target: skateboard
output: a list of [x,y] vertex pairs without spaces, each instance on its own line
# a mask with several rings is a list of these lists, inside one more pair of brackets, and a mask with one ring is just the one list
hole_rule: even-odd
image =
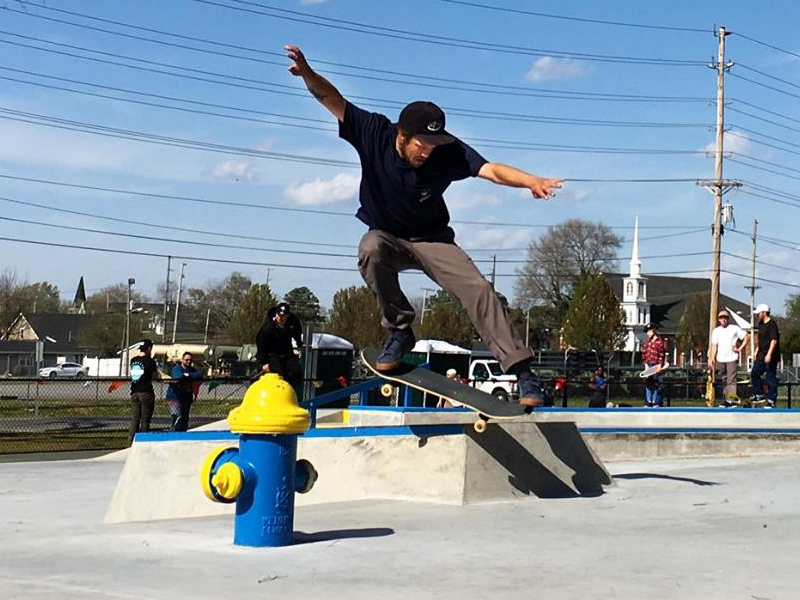
[[364,363],[373,373],[391,383],[381,387],[392,386],[387,390],[381,389],[382,395],[387,395],[386,391],[392,392],[395,385],[403,384],[438,397],[477,412],[479,417],[472,426],[477,433],[484,433],[489,420],[508,420],[517,419],[527,414],[526,407],[518,404],[503,401],[488,393],[476,389],[459,381],[450,379],[431,370],[407,363],[403,363],[397,368],[391,371],[379,371],[376,367],[379,351],[373,348],[366,348],[361,351],[361,358]]
[[706,387],[705,394],[705,402],[708,407],[713,407],[715,404],[716,397],[715,390],[715,381],[713,372],[708,374]]
[[662,368],[658,365],[652,365],[654,366],[648,367],[639,373],[639,378],[646,378],[656,374],[665,370],[670,366],[665,364]]

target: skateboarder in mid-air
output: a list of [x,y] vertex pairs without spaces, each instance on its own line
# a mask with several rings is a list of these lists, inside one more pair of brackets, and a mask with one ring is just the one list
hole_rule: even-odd
[[403,109],[396,125],[383,115],[363,110],[346,100],[331,83],[312,69],[298,46],[286,45],[288,56],[294,63],[288,68],[293,75],[301,77],[312,95],[339,120],[339,136],[354,146],[360,157],[362,176],[357,217],[370,228],[359,243],[358,262],[362,276],[376,297],[382,312],[382,325],[390,330],[377,361],[377,369],[387,371],[398,367],[404,354],[413,348],[416,339],[411,328],[416,313],[399,286],[398,272],[409,269],[420,269],[463,305],[482,340],[506,371],[517,375],[521,404],[534,408],[544,404],[545,393],[538,378],[530,371],[532,353],[521,340],[492,288],[468,256],[455,242],[443,193],[452,182],[470,177],[479,177],[501,185],[529,189],[535,198],[552,198],[563,180],[539,177],[503,164],[489,162],[469,146],[445,130],[445,113],[434,103],[421,101],[413,102]]

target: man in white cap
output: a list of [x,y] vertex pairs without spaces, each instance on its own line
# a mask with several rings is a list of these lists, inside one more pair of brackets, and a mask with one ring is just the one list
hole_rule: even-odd
[[[756,355],[751,369],[752,395],[749,400],[756,403],[762,403],[769,407],[774,407],[777,399],[777,366],[780,360],[780,336],[777,323],[770,315],[770,308],[766,303],[761,303],[752,311],[757,315],[759,320]],[[768,389],[765,397],[762,386],[762,378],[765,378]],[[747,337],[743,343],[747,342]]]
[[721,309],[718,314],[719,325],[712,331],[708,356],[708,368],[711,373],[717,371],[717,375],[724,383],[724,406],[732,406],[736,401],[737,396],[736,385],[736,374],[739,362],[739,354],[744,344],[746,334],[737,324],[730,324],[730,315],[726,309]]

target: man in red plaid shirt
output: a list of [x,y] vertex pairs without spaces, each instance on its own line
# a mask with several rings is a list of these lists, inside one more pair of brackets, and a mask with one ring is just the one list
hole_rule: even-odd
[[645,393],[644,406],[649,407],[663,406],[662,389],[663,376],[660,372],[668,366],[666,361],[667,353],[667,345],[665,340],[658,335],[655,324],[648,324],[646,327],[647,340],[642,344],[642,360],[646,367],[658,366],[658,371],[653,375],[647,378],[645,385]]

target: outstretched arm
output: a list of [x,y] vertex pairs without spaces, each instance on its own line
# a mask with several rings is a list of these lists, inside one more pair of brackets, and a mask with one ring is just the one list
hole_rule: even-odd
[[339,120],[343,122],[346,101],[336,88],[326,79],[312,70],[298,46],[290,44],[283,47],[287,52],[287,56],[295,63],[288,68],[293,75],[301,77],[311,94]]
[[488,162],[483,165],[478,173],[478,177],[485,179],[497,184],[521,188],[528,188],[535,198],[550,198],[555,196],[555,190],[562,188],[563,179],[545,178],[536,176],[505,164]]

